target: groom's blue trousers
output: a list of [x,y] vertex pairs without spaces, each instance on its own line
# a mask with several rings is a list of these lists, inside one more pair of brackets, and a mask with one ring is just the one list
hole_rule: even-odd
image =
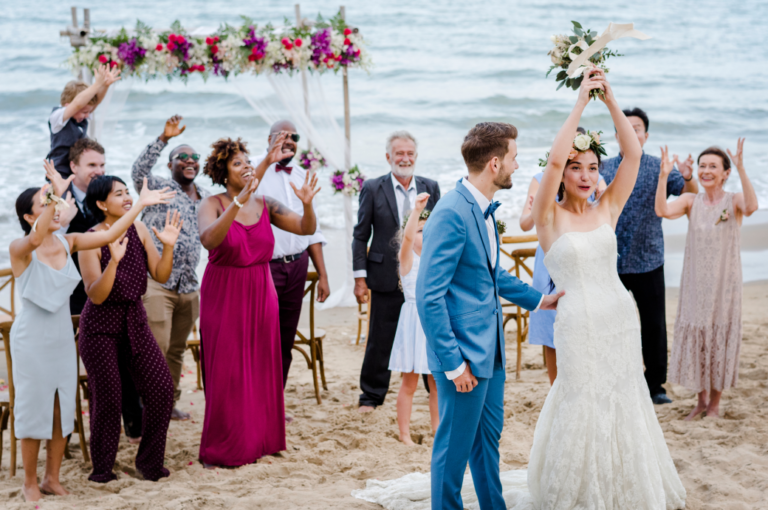
[[477,378],[478,384],[471,392],[459,393],[453,381],[448,380],[444,373],[433,372],[437,387],[440,423],[434,440],[431,467],[431,492],[432,510],[463,510],[461,490],[466,467],[468,462],[481,510],[505,509],[499,474],[499,443],[504,420],[503,405],[505,371],[498,354],[492,378]]

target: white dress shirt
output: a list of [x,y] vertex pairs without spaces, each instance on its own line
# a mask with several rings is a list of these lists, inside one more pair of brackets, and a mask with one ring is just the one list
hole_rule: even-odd
[[[84,204],[84,200],[86,196],[86,192],[80,190],[73,182],[71,186],[72,195],[76,202],[75,206],[84,214],[85,207]],[[61,234],[67,233],[69,228],[69,224],[65,227],[61,227],[58,232]],[[66,196],[66,193],[63,195]]]
[[[485,219],[489,241],[492,267],[495,269],[497,264],[497,253],[498,249],[496,237],[497,228],[492,215]],[[490,205],[491,201],[477,189],[474,185],[469,182],[467,178],[463,178],[461,182],[470,192],[480,208],[483,215]],[[463,374],[467,365],[465,360],[457,369],[445,372],[447,380],[453,380]],[[540,302],[535,311],[541,306],[541,300]]]
[[[415,175],[412,175],[407,191],[396,178],[394,174],[390,173],[391,179],[393,185],[398,215],[399,225],[401,229],[406,215],[414,207],[417,194]],[[367,278],[367,270],[357,270],[353,272],[353,278]],[[409,210],[403,211],[403,191],[406,191],[410,204]]]
[[[276,163],[268,167],[256,191],[257,195],[270,197],[280,202],[300,216],[304,214],[304,205],[296,195],[289,183],[293,183],[298,189],[303,186],[307,171],[300,167],[295,160],[288,165],[293,168],[290,174],[284,171],[276,172]],[[271,224],[275,240],[275,244],[272,259],[299,254],[306,250],[309,245],[320,243],[324,246],[328,243],[322,233],[318,219],[315,233],[308,236],[299,236],[280,229]],[[266,150],[261,156],[251,160],[255,168],[267,155]]]

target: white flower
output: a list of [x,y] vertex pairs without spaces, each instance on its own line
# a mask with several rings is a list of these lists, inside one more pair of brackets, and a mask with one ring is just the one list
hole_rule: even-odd
[[348,186],[352,183],[352,179],[348,172],[345,172],[343,175],[343,183],[346,185],[344,186]]
[[592,141],[592,138],[588,135],[583,134],[579,133],[574,139],[573,146],[578,150],[583,152],[589,149]]
[[559,48],[555,47],[556,48],[552,49],[549,53],[551,57],[551,60],[554,65],[558,66],[562,65],[563,61],[562,58],[563,54],[561,50]]

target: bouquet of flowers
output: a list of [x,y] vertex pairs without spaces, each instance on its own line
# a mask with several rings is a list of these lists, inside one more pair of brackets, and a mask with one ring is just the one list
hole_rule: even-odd
[[496,225],[498,233],[499,237],[500,236],[504,235],[507,229],[506,223],[500,220],[496,220]]
[[300,167],[306,170],[318,171],[319,169],[327,166],[326,162],[322,155],[317,150],[305,150],[300,152],[298,160]]
[[[422,210],[419,216],[419,221],[426,221],[429,217],[431,215],[431,211],[427,209],[423,209],[425,210]],[[403,222],[401,226],[401,230],[404,230],[410,217],[410,212],[404,216]]]
[[360,191],[365,180],[365,178],[360,171],[359,167],[356,165],[346,171],[336,170],[331,177],[331,183],[334,190],[334,194],[341,193],[348,195],[357,195]]
[[[569,73],[569,68],[573,62],[577,60],[577,57],[589,49],[598,39],[597,33],[589,29],[584,29],[578,21],[572,21],[574,35],[554,35],[550,37],[555,47],[547,53],[551,57],[552,65],[546,75],[548,77],[551,72],[556,69],[561,69],[556,76],[556,81],[560,82],[556,90],[566,86],[577,91],[583,79],[583,74],[587,74],[593,69],[600,69],[606,72],[610,71],[605,65],[606,60],[611,57],[622,55],[604,47],[600,48],[587,58],[586,62],[574,73]],[[594,100],[603,91],[593,90],[589,93]]]
[[[607,153],[600,139],[601,131],[596,132],[592,131],[587,131],[586,134],[582,133],[577,133],[574,139],[572,148],[567,159],[571,160],[577,157],[578,153],[590,150],[603,156],[607,156]],[[549,155],[549,152],[547,152],[544,159],[539,159],[539,167],[546,168]]]

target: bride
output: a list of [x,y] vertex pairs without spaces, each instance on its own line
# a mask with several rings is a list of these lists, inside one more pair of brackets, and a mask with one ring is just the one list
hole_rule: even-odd
[[[643,375],[640,328],[632,299],[620,280],[616,269],[617,251],[614,229],[623,208],[635,185],[642,151],[632,127],[622,112],[603,72],[595,69],[582,83],[576,105],[554,141],[532,212],[542,249],[547,253],[544,262],[556,287],[568,291],[559,301],[554,340],[558,355],[558,374],[537,421],[525,485],[525,470],[502,473],[507,508],[534,510],[596,509],[671,510],[684,508],[686,494],[666,445]],[[592,90],[598,90],[612,117],[624,155],[615,179],[594,204],[587,201],[598,185],[601,147],[598,135],[580,135],[576,131]],[[424,508],[425,492],[418,474],[387,482],[369,482],[367,489],[352,494],[395,510]],[[462,493],[473,491],[468,475]]]

